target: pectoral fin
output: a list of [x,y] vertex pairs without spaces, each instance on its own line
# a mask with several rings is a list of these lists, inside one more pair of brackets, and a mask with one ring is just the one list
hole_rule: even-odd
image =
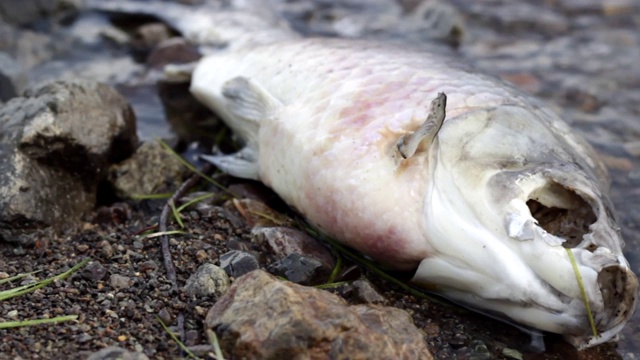
[[222,171],[230,175],[240,178],[255,180],[259,181],[259,166],[257,160],[257,153],[251,147],[246,147],[236,153],[228,155],[221,154],[219,155],[201,155],[202,159],[213,164]]
[[228,81],[223,85],[221,93],[224,98],[227,112],[230,117],[229,124],[233,129],[245,142],[245,147],[237,153],[229,155],[222,155],[202,156],[203,159],[214,164],[221,170],[233,176],[249,179],[259,180],[259,173],[258,154],[259,150],[258,141],[258,134],[261,122],[275,118],[279,110],[283,106],[282,102],[269,93],[261,86],[253,80],[243,77],[237,77]]
[[415,153],[420,143],[424,141],[429,145],[433,142],[444,121],[446,114],[446,102],[447,96],[443,93],[439,93],[437,97],[431,102],[431,108],[428,116],[425,122],[413,133],[401,136],[396,145],[401,157],[405,159],[412,157]]
[[273,117],[279,108],[283,106],[282,102],[269,93],[261,86],[250,79],[243,77],[237,77],[228,81],[223,85],[222,94],[227,101],[227,108],[233,115],[245,120],[257,123],[263,120]]

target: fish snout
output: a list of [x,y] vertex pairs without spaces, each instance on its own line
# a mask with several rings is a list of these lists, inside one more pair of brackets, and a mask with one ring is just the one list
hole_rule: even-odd
[[580,349],[586,348],[612,340],[626,324],[633,314],[637,303],[639,284],[636,276],[630,269],[622,258],[621,261],[615,261],[601,267],[597,277],[597,281],[601,296],[602,302],[589,299],[593,313],[596,333],[595,336],[592,329],[581,335],[565,335],[566,340]]

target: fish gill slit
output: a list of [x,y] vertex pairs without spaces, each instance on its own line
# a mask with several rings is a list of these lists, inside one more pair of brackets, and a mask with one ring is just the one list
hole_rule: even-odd
[[[538,225],[549,233],[566,240],[562,245],[566,248],[574,248],[579,246],[583,241],[584,235],[590,233],[589,227],[598,220],[591,206],[588,202],[575,192],[555,182],[551,182],[542,188],[535,191],[529,195],[529,199],[526,203],[533,217],[538,221]],[[594,244],[588,244],[586,250],[593,251],[598,247]]]

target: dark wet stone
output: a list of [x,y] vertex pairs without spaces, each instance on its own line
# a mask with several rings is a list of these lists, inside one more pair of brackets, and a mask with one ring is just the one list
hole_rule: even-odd
[[236,278],[259,268],[259,263],[256,257],[252,254],[244,251],[232,250],[220,256],[220,266],[228,275]]
[[219,267],[215,265],[207,263],[200,266],[194,274],[190,276],[182,290],[189,296],[197,298],[211,295],[218,297],[224,294],[228,290],[230,282],[227,273]]
[[229,290],[208,312],[205,321],[207,327],[217,331],[222,348],[238,358],[266,359],[323,357],[335,359],[433,359],[427,347],[422,334],[415,326],[408,313],[400,309],[370,305],[348,306],[344,300],[326,291],[278,280],[259,269],[237,279]]
[[83,268],[81,273],[82,277],[88,280],[95,282],[102,280],[106,275],[108,271],[100,262],[96,261],[92,261],[92,262],[88,264]]
[[295,283],[306,285],[323,283],[328,274],[320,261],[312,257],[306,257],[297,253],[293,253],[282,259],[271,264],[267,269],[274,274],[282,276]]
[[27,91],[24,96],[13,99],[0,108],[0,150],[5,160],[0,165],[0,214],[3,221],[0,230],[0,237],[7,241],[21,241],[21,236],[37,229],[50,227],[58,231],[73,229],[95,206],[98,184],[108,165],[130,155],[137,141],[135,118],[131,108],[117,92],[107,85],[86,81],[63,82],[59,81],[44,84]]
[[112,346],[100,350],[91,354],[86,360],[148,360],[148,357],[144,353],[136,352],[131,352],[127,350],[118,347]]
[[147,59],[147,66],[160,70],[164,68],[164,66],[171,64],[182,64],[194,62],[200,59],[202,56],[194,45],[187,42],[184,38],[176,37],[161,42],[152,50]]

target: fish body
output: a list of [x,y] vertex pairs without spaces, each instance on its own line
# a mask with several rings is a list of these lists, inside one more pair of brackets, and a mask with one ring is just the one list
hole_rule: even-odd
[[[629,320],[636,306],[638,282],[621,250],[624,245],[608,194],[608,174],[592,148],[553,112],[536,100],[496,80],[480,75],[450,58],[404,46],[363,40],[304,38],[286,28],[276,17],[251,14],[255,7],[238,12],[212,11],[210,18],[184,10],[173,19],[156,10],[187,37],[209,49],[192,74],[191,90],[197,99],[217,113],[246,144],[239,153],[206,158],[231,175],[263,181],[319,229],[391,268],[416,271],[412,281],[480,311],[508,318],[529,327],[559,333],[579,349],[611,340]],[[97,2],[94,6],[117,8],[123,1]],[[405,139],[417,147],[405,153]],[[594,318],[590,326],[587,304]],[[425,136],[416,135],[429,128]]]
[[[533,99],[497,81],[472,72],[450,60],[399,46],[350,39],[295,38],[210,55],[201,61],[193,74],[191,92],[201,101],[212,108],[246,141],[246,148],[235,158],[248,164],[234,164],[234,158],[212,158],[213,162],[235,175],[263,181],[318,228],[385,265],[404,270],[418,268],[413,282],[432,287],[450,299],[493,313],[500,314],[528,326],[565,335],[579,348],[608,340],[622,328],[635,308],[637,281],[622,253],[622,242],[607,193],[607,173],[591,147],[552,112]],[[446,118],[433,142],[421,145],[413,156],[406,159],[397,156],[397,139],[416,130],[428,116],[431,102],[441,91],[447,94]],[[573,232],[571,240],[545,230],[534,216],[531,201],[550,209],[556,208],[577,214],[561,221],[556,232]],[[594,338],[567,248],[574,254],[599,335]]]

